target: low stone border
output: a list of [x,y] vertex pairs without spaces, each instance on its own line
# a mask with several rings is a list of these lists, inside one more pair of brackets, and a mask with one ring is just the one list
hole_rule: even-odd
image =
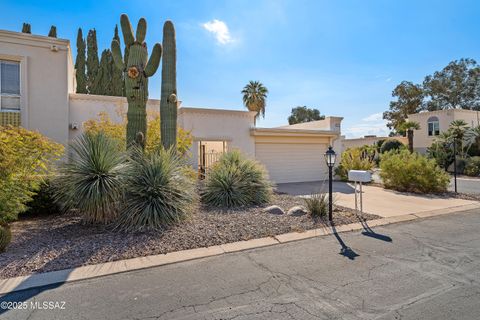
[[[129,259],[50,272],[11,278],[0,280],[0,294],[4,294],[38,287],[88,279],[125,272],[149,268],[218,255],[290,242],[321,236],[334,234],[330,227],[322,227],[324,228],[313,229],[302,232],[295,232],[279,235],[272,237],[261,238],[208,247],[180,251],[163,254]],[[367,221],[369,227],[381,226],[391,224],[470,210],[480,208],[480,203],[431,211],[372,220]],[[364,229],[361,223],[353,223],[346,225],[341,225],[335,228],[337,232],[345,232]]]

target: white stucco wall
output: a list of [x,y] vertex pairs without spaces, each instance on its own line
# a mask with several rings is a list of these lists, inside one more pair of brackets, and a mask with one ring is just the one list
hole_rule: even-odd
[[68,140],[68,103],[68,92],[73,89],[72,71],[67,68],[73,65],[68,40],[0,30],[0,59],[20,62],[21,85],[21,125],[28,129],[37,130],[51,139],[64,143]]

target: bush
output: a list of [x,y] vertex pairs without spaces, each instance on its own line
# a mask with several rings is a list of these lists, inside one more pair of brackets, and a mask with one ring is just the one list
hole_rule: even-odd
[[26,205],[28,207],[24,214],[27,215],[43,215],[56,214],[60,212],[61,210],[60,206],[55,202],[54,195],[55,194],[50,182],[46,179],[41,185],[38,191]]
[[427,155],[430,159],[434,159],[439,166],[446,170],[453,161],[454,158],[452,149],[442,142],[434,141],[431,145],[431,146],[427,148]]
[[129,160],[130,164],[125,173],[125,189],[124,204],[118,222],[118,227],[125,230],[157,229],[180,221],[187,217],[194,209],[197,203],[196,182],[191,177],[190,171],[183,159],[172,149],[168,151],[161,149],[145,155],[141,150],[133,148]]
[[36,192],[39,188],[45,177],[49,175],[53,169],[54,162],[59,159],[63,151],[63,146],[52,141],[37,132],[30,131],[20,127],[16,127],[8,126],[4,127],[0,126],[0,222],[8,222],[16,220],[19,213],[24,212],[27,208],[26,203],[31,201]]
[[450,176],[436,164],[434,160],[427,158],[416,153],[411,153],[405,149],[398,151],[391,151],[386,153],[381,156],[381,161],[380,166],[381,170],[380,175],[386,188],[392,189],[400,191],[422,193],[434,193],[446,191],[450,181]]
[[203,202],[209,205],[220,207],[235,207],[266,203],[270,201],[272,193],[272,185],[268,178],[265,168],[259,163],[254,160],[247,158],[237,151],[233,151],[224,154],[217,163],[215,163],[207,175],[204,188],[202,191],[202,198]]
[[5,223],[0,223],[0,253],[5,251],[6,248],[10,242],[12,237],[10,227]]
[[388,139],[381,144],[380,151],[381,154],[394,150],[398,150],[406,148],[405,147],[405,145],[403,143],[396,139]]
[[[467,164],[467,159],[457,157],[456,162],[456,168],[457,174],[464,174],[464,170]],[[453,173],[455,170],[454,165],[454,161],[452,161],[452,163],[448,166],[447,171],[451,173]]]
[[329,202],[327,193],[313,193],[309,198],[305,198],[304,200],[307,210],[312,217],[324,217],[328,212],[328,208]]
[[480,156],[476,156],[468,159],[465,167],[464,172],[465,175],[474,176],[480,176]]
[[341,156],[341,160],[339,166],[335,169],[335,173],[343,180],[348,180],[348,170],[372,170],[375,165],[375,154],[368,153],[364,148],[349,148],[343,152]]
[[85,133],[70,144],[71,154],[69,161],[62,164],[58,174],[53,181],[56,200],[64,210],[77,209],[84,215],[87,222],[98,223],[109,223],[117,216],[118,205],[123,195],[123,172],[126,168],[125,156],[118,146],[118,141],[102,133]]
[[[84,125],[85,132],[96,134],[101,132],[119,142],[119,149],[125,150],[126,146],[126,121],[125,117],[122,123],[114,123],[106,112],[99,112],[99,119],[91,119],[85,122]],[[160,129],[160,116],[158,112],[148,115],[146,144],[145,149],[147,152],[151,152],[158,148],[161,144]],[[177,141],[177,149],[180,154],[185,154],[191,147],[193,141],[190,132],[186,131],[181,128],[178,128]]]

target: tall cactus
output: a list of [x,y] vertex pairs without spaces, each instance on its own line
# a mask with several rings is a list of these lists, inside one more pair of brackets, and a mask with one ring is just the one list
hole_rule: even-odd
[[119,40],[113,39],[111,47],[114,60],[116,67],[124,72],[125,90],[128,103],[127,122],[127,146],[131,146],[135,142],[144,148],[147,128],[147,121],[146,106],[148,99],[148,78],[155,74],[159,64],[162,53],[162,48],[160,44],[155,44],[149,60],[145,41],[146,29],[146,21],[143,17],[139,20],[136,33],[136,40],[134,37],[133,30],[127,15],[122,14],[120,20],[125,46],[125,50],[129,52],[127,61],[123,61]]
[[161,141],[164,148],[168,149],[176,144],[177,126],[177,103],[176,70],[176,46],[175,31],[173,23],[170,21],[166,21],[163,28],[163,50],[162,73],[161,96],[160,108],[161,128]]

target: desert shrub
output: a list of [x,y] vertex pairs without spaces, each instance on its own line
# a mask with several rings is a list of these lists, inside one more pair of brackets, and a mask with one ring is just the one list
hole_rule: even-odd
[[27,130],[20,127],[4,126],[0,126],[0,221],[9,222],[17,219],[19,213],[24,212],[27,208],[26,203],[32,200],[32,196],[36,193],[45,177],[49,175],[53,169],[55,161],[59,159],[63,151],[63,146],[52,141],[37,132]]
[[70,159],[60,166],[58,174],[52,182],[55,189],[55,198],[64,210],[77,209],[83,214],[86,221],[94,223],[109,223],[116,217],[119,202],[123,194],[123,173],[126,168],[125,156],[118,146],[118,141],[101,132],[99,133],[85,133],[73,141],[70,145]]
[[305,205],[307,209],[307,210],[312,217],[324,217],[328,212],[328,208],[329,202],[327,193],[314,193],[308,198],[304,198]]
[[336,175],[337,175],[343,180],[348,180],[348,170],[372,170],[375,165],[375,155],[370,154],[366,152],[364,148],[349,148],[343,152],[341,156],[341,160],[338,166],[335,170]]
[[[100,112],[98,119],[91,119],[85,122],[84,125],[85,132],[92,133],[98,133],[102,132],[108,136],[119,141],[119,149],[124,150],[126,147],[126,118],[120,123],[113,122],[106,112]],[[148,114],[146,144],[145,148],[146,152],[151,152],[158,148],[161,144],[160,127],[160,116],[158,112]],[[180,154],[186,154],[192,144],[192,137],[189,131],[187,131],[181,128],[178,128],[177,139],[177,149]]]
[[40,186],[38,190],[31,200],[26,204],[27,208],[24,214],[27,215],[44,215],[55,214],[60,213],[61,209],[54,199],[54,191],[49,180],[45,180]]
[[422,193],[429,193],[446,192],[450,179],[449,175],[437,165],[435,161],[416,153],[411,153],[405,149],[404,150],[387,152],[381,156],[381,161],[380,165],[381,171],[380,175],[386,188],[392,189],[400,191]]
[[464,170],[464,174],[471,176],[480,176],[480,156],[476,156],[468,159]]
[[166,150],[161,149],[145,154],[140,150],[134,148],[130,151],[129,166],[125,173],[125,189],[124,202],[118,222],[120,229],[129,230],[156,229],[179,222],[185,218],[195,209],[197,201],[196,182],[191,176],[189,168],[182,157],[174,150]]
[[382,143],[380,149],[380,153],[384,154],[382,153],[388,152],[392,150],[397,150],[405,148],[405,146],[403,143],[396,139],[388,139]]
[[426,153],[428,158],[435,160],[437,164],[441,167],[446,170],[453,161],[454,158],[452,149],[446,145],[447,144],[440,142],[436,141],[431,144],[431,146],[427,148],[427,152]]
[[238,151],[231,151],[223,155],[218,162],[213,165],[212,169],[208,172],[202,194],[202,201],[209,205],[220,207],[235,207],[266,203],[271,199],[272,191],[272,185],[268,178],[266,170],[261,164],[254,160],[247,158]]
[[0,253],[5,251],[6,248],[10,242],[12,237],[10,227],[5,223],[0,223]]

